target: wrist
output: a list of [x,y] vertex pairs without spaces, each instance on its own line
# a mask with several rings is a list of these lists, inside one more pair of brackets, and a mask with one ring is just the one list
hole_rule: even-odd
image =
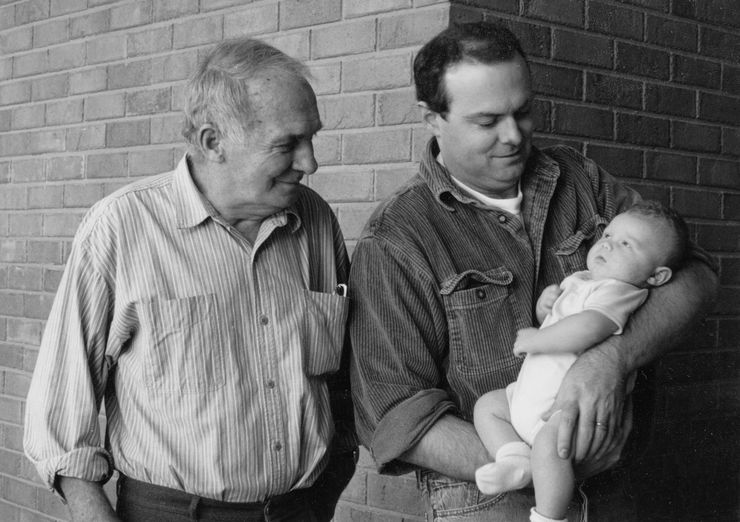
[[626,376],[635,370],[629,357],[629,351],[622,344],[622,336],[611,336],[594,349],[588,351],[587,353],[591,353],[605,358],[606,362],[612,366],[621,376]]

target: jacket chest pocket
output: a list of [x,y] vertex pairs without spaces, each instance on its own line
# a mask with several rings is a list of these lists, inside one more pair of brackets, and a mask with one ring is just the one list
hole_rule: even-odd
[[302,327],[302,341],[304,357],[304,370],[308,376],[319,376],[335,372],[339,369],[344,341],[345,327],[349,309],[349,299],[335,294],[304,290],[302,304],[304,308]]
[[138,304],[140,323],[149,340],[143,359],[143,374],[145,387],[161,392],[193,393],[223,387],[225,376],[223,350],[227,349],[228,340],[224,338],[228,330],[220,327],[215,299],[212,294],[167,300],[155,298]]
[[564,277],[565,277],[575,272],[586,269],[586,264],[587,254],[590,247],[595,241],[600,238],[609,220],[598,215],[595,215],[583,222],[576,232],[551,249],[557,261]]
[[442,285],[441,294],[447,318],[451,363],[462,374],[483,374],[503,372],[518,364],[518,360],[513,356],[512,349],[518,322],[514,316],[510,286],[513,281],[513,274],[502,267],[484,272],[472,270],[453,276]]

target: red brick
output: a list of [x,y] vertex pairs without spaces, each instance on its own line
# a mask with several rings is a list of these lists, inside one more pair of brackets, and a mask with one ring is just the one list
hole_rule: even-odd
[[311,31],[311,51],[313,59],[341,56],[374,51],[376,42],[376,31],[375,20],[370,19],[317,28]]
[[82,177],[83,169],[83,157],[79,156],[62,156],[49,158],[47,169],[47,178],[51,181],[60,180],[79,179]]
[[44,77],[45,78],[32,81],[31,86],[31,92],[32,100],[36,101],[41,100],[46,100],[54,98],[62,98],[68,96],[69,86],[69,74],[60,74],[60,75]]
[[87,164],[86,168],[87,178],[108,178],[125,177],[127,170],[127,155],[124,153],[106,153],[102,154],[89,155],[87,158]]
[[3,490],[7,493],[8,498],[13,499],[14,503],[31,508],[35,510],[37,506],[36,503],[36,492],[38,488],[34,487],[30,487],[27,483],[14,480],[10,478],[5,478]]
[[[107,81],[107,73],[104,67],[72,72],[70,75],[70,94],[76,94],[103,91],[106,87]],[[90,57],[88,48],[88,58]]]
[[74,42],[65,44],[61,46],[53,47],[49,49],[49,70],[53,71],[66,70],[80,67],[85,64],[85,42]]
[[344,16],[349,18],[390,11],[395,11],[406,8],[411,7],[411,0],[376,0],[369,2],[366,0],[343,0]]
[[49,0],[27,0],[17,4],[15,14],[15,22],[18,26],[45,19],[49,17],[50,9],[50,4]]
[[727,32],[703,27],[700,36],[700,47],[702,50],[702,54],[713,57],[725,60],[732,63],[736,63],[740,58],[740,35],[736,32]]
[[139,0],[135,2],[111,8],[111,19],[110,26],[111,30],[126,28],[148,24],[152,21],[152,0]]
[[620,77],[588,72],[586,74],[586,101],[613,106],[618,106],[638,109],[642,109],[642,83]]
[[46,185],[42,186],[33,186],[28,188],[28,208],[42,208],[46,209],[55,208],[61,208],[63,196],[63,185]]
[[[82,218],[83,213],[45,213],[43,229],[44,235],[48,237],[73,237],[79,225]],[[44,272],[43,289],[49,291],[46,285],[46,279],[47,272]]]
[[553,59],[576,63],[611,69],[613,61],[613,40],[598,36],[574,32],[555,29],[553,33]]
[[643,30],[643,14],[635,10],[603,3],[592,1],[589,2],[588,21],[588,28],[596,31],[614,36],[619,36],[636,40],[642,40]]
[[727,160],[700,158],[698,167],[699,177],[699,184],[714,187],[721,187],[735,189],[740,189],[740,165],[737,161]]
[[740,98],[706,93],[700,93],[699,117],[706,121],[714,121],[737,126],[740,121]]
[[274,35],[266,36],[261,39],[292,57],[302,61],[308,60],[310,46],[309,31],[304,31],[285,34],[281,33]]
[[670,123],[668,120],[639,115],[622,113],[617,113],[617,140],[623,142],[638,144],[642,145],[661,146],[667,147],[670,143]]
[[66,19],[60,19],[33,26],[33,43],[34,47],[43,47],[64,42],[69,40],[69,21]]
[[416,10],[397,16],[384,17],[379,19],[379,32],[378,43],[379,49],[390,49],[423,44],[435,35],[447,27],[449,20],[447,8],[420,11]]
[[[106,35],[90,40],[86,41],[87,48],[86,49],[88,64],[93,64],[102,63],[120,60],[126,57],[127,43],[127,39],[125,34],[116,33],[118,34]],[[105,82],[102,86],[105,87]]]
[[251,7],[232,13],[224,18],[224,38],[231,38],[240,36],[255,35],[278,31],[278,4],[269,4]]
[[56,293],[61,278],[63,273],[63,269],[52,269],[44,268],[43,271],[43,275],[42,279],[43,283],[43,290],[47,292]]
[[65,141],[65,150],[70,152],[104,148],[105,144],[105,124],[98,124],[96,125],[90,125],[74,127],[67,130]]
[[110,30],[110,22],[111,14],[110,10],[100,10],[70,18],[69,21],[69,29],[71,38],[81,38],[106,32]]
[[52,17],[73,12],[81,11],[88,7],[87,0],[66,0],[63,2],[51,2],[50,11],[50,15]]
[[154,10],[153,15],[154,21],[158,21],[167,20],[197,13],[198,11],[198,0],[158,0],[153,3]]
[[648,15],[646,22],[646,32],[647,42],[650,43],[669,47],[689,51],[696,51],[698,43],[698,28],[696,24],[689,23],[673,20],[667,18]]
[[[5,375],[4,392],[12,397],[25,399],[28,391],[30,380],[30,376],[25,374],[10,371],[6,371]],[[22,457],[22,454],[15,454],[18,458],[18,462],[19,464]]]
[[342,10],[342,0],[283,0],[280,5],[280,15],[279,22],[281,30],[310,26],[341,20]]
[[711,192],[707,190],[688,190],[675,187],[672,189],[673,199],[673,206],[680,214],[686,218],[695,218],[718,219],[722,219],[722,194],[718,192]]
[[84,107],[84,120],[89,121],[121,117],[125,114],[125,99],[123,93],[115,92],[117,93],[107,93],[99,95],[90,96],[85,98]]
[[0,91],[0,105],[11,105],[30,101],[31,97],[31,84],[26,81],[20,82],[16,81],[11,83],[6,83]]
[[74,185],[68,184],[64,186],[63,203],[63,207],[68,208],[81,208],[86,209],[103,197],[103,184],[98,183],[92,184],[88,183],[83,185]]
[[152,175],[172,170],[173,166],[173,155],[171,149],[161,149],[157,150],[133,151],[129,153],[128,163],[131,176]]
[[[740,285],[740,259],[732,257],[720,257],[720,282],[724,285]],[[737,201],[738,197],[735,197],[735,208],[740,209],[740,201]],[[735,212],[735,219],[737,219],[738,212]],[[740,341],[740,336],[736,338]]]
[[697,159],[693,156],[672,154],[657,152],[647,152],[646,159],[647,177],[651,179],[680,182],[681,183],[695,184],[697,179]]
[[47,71],[49,67],[48,54],[48,50],[44,49],[45,50],[37,51],[13,57],[13,77],[16,78],[39,74]]
[[309,186],[321,195],[328,201],[333,202],[371,201],[373,193],[373,176],[372,171],[365,169],[357,170],[353,169],[341,168],[341,170],[331,170],[321,169],[315,174],[309,177]]
[[83,102],[82,98],[77,98],[73,99],[68,99],[60,101],[50,102],[46,104],[46,125],[57,125],[73,123],[78,123],[82,121],[83,109]]
[[3,187],[3,191],[0,191],[0,209],[11,209],[15,210],[20,209],[25,209],[27,202],[27,189],[23,186],[17,186],[19,187],[11,185]]
[[[542,25],[507,19],[494,19],[493,21],[500,23],[510,29],[518,38],[525,53],[529,56],[537,56],[549,58],[551,55],[551,29]],[[515,6],[515,12],[518,12],[518,6]],[[482,0],[485,2],[489,0]]]
[[45,172],[45,164],[43,158],[31,158],[33,159],[21,160],[15,160],[12,164],[12,177],[13,181],[23,183],[27,182],[42,181],[46,179]]
[[430,131],[425,127],[414,128],[412,131],[412,161],[418,161],[422,158],[428,142],[432,135]]
[[612,111],[588,107],[560,104],[555,104],[553,120],[553,130],[558,133],[583,136],[593,138],[609,139],[613,138],[614,119]]
[[41,235],[42,217],[40,213],[24,214],[11,214],[8,221],[9,231],[10,235],[16,237],[31,237]]
[[580,100],[582,97],[582,70],[560,67],[534,62],[529,65],[532,72],[532,86],[535,93],[565,98]]
[[23,300],[24,294],[20,293],[15,293],[5,292],[2,299],[0,299],[0,314],[15,317],[22,317],[24,313],[23,310]]
[[319,133],[313,141],[314,153],[319,166],[334,165],[341,163],[341,135],[328,135],[325,133]]
[[579,1],[565,0],[525,0],[525,15],[531,17],[578,27],[584,27],[584,4],[583,0]]
[[411,84],[411,65],[410,56],[406,54],[374,57],[360,60],[348,60],[343,63],[342,82],[343,89],[348,92],[368,90],[387,89],[406,86]]
[[44,264],[61,264],[61,244],[57,241],[45,241],[29,240],[27,246],[27,254],[29,262]]
[[37,105],[23,106],[13,110],[11,117],[11,128],[14,130],[41,127],[44,125],[45,115],[45,108],[44,104],[35,104]]
[[8,286],[10,289],[23,290],[41,290],[41,268],[29,266],[11,266],[8,271]]
[[2,343],[0,346],[0,365],[7,368],[14,368],[19,369],[23,367],[24,352],[23,348],[14,344]]
[[[54,298],[54,294],[46,294],[36,293],[34,294],[28,294],[24,295],[23,313],[25,317],[32,319],[46,320],[49,316]],[[22,395],[25,399],[26,392]]]
[[406,129],[390,130],[364,132],[353,134],[346,134],[343,139],[343,145],[342,154],[343,162],[348,164],[381,163],[410,160],[410,131]]
[[421,118],[420,111],[417,105],[415,93],[414,89],[405,88],[401,90],[396,90],[381,92],[377,94],[378,115],[378,125],[389,125],[421,122]]
[[722,90],[727,93],[731,94],[740,95],[740,67],[733,67],[727,64],[725,64],[723,68],[722,79]]
[[195,71],[197,64],[197,53],[192,51],[186,51],[175,54],[171,54],[161,57],[156,57],[152,59],[152,68],[151,83],[157,83],[186,79]]
[[10,56],[5,58],[0,58],[0,80],[6,80],[11,78],[12,74],[12,62],[13,60]]
[[165,51],[172,48],[172,35],[173,31],[172,26],[167,26],[128,35],[127,46],[127,55],[132,57],[146,54],[150,54]]
[[696,91],[661,85],[647,83],[645,93],[645,107],[647,111],[653,112],[687,117],[692,118],[696,116]]
[[206,18],[187,19],[174,25],[173,47],[177,49],[216,42],[223,38],[223,29],[224,21],[223,16],[214,16]]
[[627,3],[637,6],[645,7],[651,9],[667,13],[669,9],[669,0],[621,0]]
[[331,94],[335,94],[340,91],[341,81],[341,67],[340,62],[330,63],[310,64],[310,71],[312,78],[311,84],[314,90],[317,95]]
[[740,156],[740,129],[732,128],[722,128],[722,153],[731,155]]
[[0,7],[0,31],[8,29],[14,26],[15,20],[15,5],[9,5]]
[[50,152],[61,152],[65,150],[65,132],[61,130],[43,131],[35,131],[27,134],[26,145],[23,149],[25,153],[34,154],[40,154]]
[[[740,226],[728,223],[719,225],[699,225],[697,228],[699,245],[711,251],[733,252],[735,253],[740,252]],[[726,310],[721,310],[724,315],[732,312]]]
[[179,114],[175,115],[171,115],[151,118],[150,128],[151,140],[151,144],[179,143],[183,142],[182,132],[183,124],[183,116]]
[[624,147],[589,144],[586,151],[586,155],[608,172],[620,178],[643,178],[643,155],[642,151]]
[[674,55],[673,78],[675,82],[712,88],[719,88],[721,83],[721,65],[717,63],[692,57],[687,57],[679,55]]
[[108,69],[108,89],[128,88],[138,86],[146,85],[150,84],[151,70],[151,66],[150,62],[146,60],[131,62],[123,64],[110,66]]
[[21,51],[31,49],[33,40],[32,28],[29,26],[11,30],[0,33],[0,55],[7,55]]
[[400,166],[396,168],[384,169],[377,169],[375,177],[375,200],[380,201],[389,197],[419,171],[415,166],[410,166],[406,167]]
[[153,89],[143,91],[131,92],[126,94],[126,116],[167,112],[170,108],[170,87]]
[[374,95],[363,94],[362,95],[323,97],[319,99],[318,107],[322,123],[325,130],[352,128],[372,127],[374,123]]
[[620,72],[647,77],[668,80],[670,71],[670,55],[666,52],[641,46],[629,44],[617,41],[616,70]]
[[703,125],[677,121],[673,121],[672,126],[671,135],[673,148],[689,151],[706,152],[719,152],[721,148],[721,128],[717,126]]

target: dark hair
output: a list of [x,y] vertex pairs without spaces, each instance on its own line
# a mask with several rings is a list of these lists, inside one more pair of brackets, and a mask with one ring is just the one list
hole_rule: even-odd
[[425,102],[432,111],[445,115],[450,107],[444,83],[444,76],[448,68],[460,62],[467,61],[491,64],[511,61],[518,53],[526,62],[526,57],[516,36],[507,28],[500,24],[489,22],[478,22],[451,26],[440,33],[422,47],[414,61],[414,76],[417,100]]
[[689,249],[689,233],[687,224],[683,219],[674,209],[667,207],[656,201],[646,200],[637,203],[627,209],[624,213],[634,214],[663,222],[673,233],[674,239],[671,246],[671,251],[667,254],[666,265],[670,268],[675,270],[681,267],[687,256]]

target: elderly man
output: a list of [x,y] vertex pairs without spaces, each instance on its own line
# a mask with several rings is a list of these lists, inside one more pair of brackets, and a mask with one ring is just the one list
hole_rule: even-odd
[[[174,171],[129,185],[97,203],[87,214],[77,233],[45,331],[27,402],[25,450],[47,485],[66,499],[74,520],[276,520],[329,520],[342,490],[354,471],[356,456],[351,415],[332,415],[348,409],[344,326],[349,307],[343,289],[349,264],[340,229],[327,203],[300,182],[317,169],[311,141],[321,126],[315,98],[301,63],[257,40],[241,39],[219,44],[203,61],[187,88],[185,135],[190,149]],[[116,515],[100,488],[116,469],[120,474]],[[105,400],[107,433],[99,433],[98,416],[101,400]]]
[[[424,46],[415,59],[414,74],[422,117],[433,134],[421,162],[418,175],[380,207],[370,219],[356,247],[350,276],[353,397],[358,434],[384,472],[415,467],[433,520],[525,521],[533,504],[532,488],[490,496],[480,493],[473,482],[475,469],[494,459],[482,446],[471,421],[476,398],[515,381],[521,362],[512,352],[517,330],[533,326],[536,298],[546,286],[559,283],[566,275],[585,268],[586,253],[613,216],[640,198],[576,150],[560,146],[543,152],[532,146],[532,96],[529,68],[517,38],[505,28],[486,22],[448,28]],[[707,305],[717,278],[696,256],[677,273],[671,284],[653,291],[646,305],[634,315],[623,335],[611,338],[584,353],[568,372],[551,412],[561,410],[558,446],[563,459],[574,454],[584,476],[603,470],[616,463],[631,427],[631,407],[624,404],[636,370],[667,350],[680,335],[680,325],[687,325]],[[626,502],[596,495],[593,502],[617,520],[638,520]],[[578,516],[578,506],[572,506],[571,520]],[[607,484],[609,496],[619,489]]]

